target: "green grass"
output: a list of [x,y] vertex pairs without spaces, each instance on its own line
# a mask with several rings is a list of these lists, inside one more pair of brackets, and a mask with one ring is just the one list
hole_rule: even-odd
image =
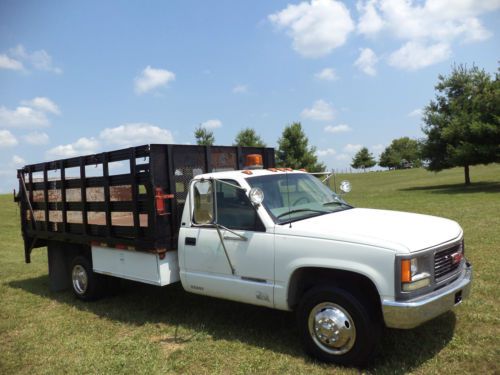
[[[48,289],[46,249],[34,249],[31,265],[23,264],[23,249],[19,227],[19,212],[10,195],[0,196],[0,374],[109,373],[258,373],[357,374],[358,370],[321,364],[307,358],[300,349],[292,314],[188,294],[178,285],[160,288],[126,282],[119,295],[93,303],[84,303],[75,299],[70,292],[51,293]],[[465,230],[466,254],[474,266],[474,284],[471,297],[457,309],[411,331],[386,330],[377,356],[370,368],[363,370],[369,373],[414,373],[418,374],[499,373],[500,341],[499,287],[498,283],[500,231],[500,165],[471,168],[472,186],[464,188],[462,169],[454,169],[435,174],[419,169],[338,176],[352,180],[353,190],[346,198],[356,206],[412,211],[447,217],[458,221]]]

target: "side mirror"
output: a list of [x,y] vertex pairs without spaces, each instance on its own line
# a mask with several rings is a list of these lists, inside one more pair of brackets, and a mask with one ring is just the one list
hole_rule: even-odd
[[216,216],[215,211],[215,204],[213,184],[212,181],[204,180],[201,180],[194,182],[192,190],[193,196],[193,206],[194,206],[192,219],[193,223],[200,225],[214,224]]
[[261,188],[257,187],[252,187],[249,193],[249,195],[250,201],[256,206],[260,205],[263,202],[264,198],[264,193]]
[[342,192],[343,193],[348,193],[350,192],[352,188],[350,182],[346,180],[342,180],[340,184],[340,189]]

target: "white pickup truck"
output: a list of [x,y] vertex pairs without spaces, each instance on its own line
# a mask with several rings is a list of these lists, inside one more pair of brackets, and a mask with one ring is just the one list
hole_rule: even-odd
[[[351,207],[340,195],[333,192],[316,177],[303,171],[269,168],[206,173],[195,176],[189,184],[179,229],[177,250],[158,254],[119,248],[93,242],[89,255],[81,252],[70,261],[69,269],[74,293],[81,299],[94,298],[105,274],[161,286],[180,281],[185,291],[271,308],[296,312],[299,334],[306,352],[323,361],[349,365],[365,363],[373,353],[384,327],[409,329],[417,326],[453,308],[469,295],[472,277],[472,267],[464,256],[463,231],[457,223],[447,219],[419,214]],[[345,182],[342,189],[350,190]]]

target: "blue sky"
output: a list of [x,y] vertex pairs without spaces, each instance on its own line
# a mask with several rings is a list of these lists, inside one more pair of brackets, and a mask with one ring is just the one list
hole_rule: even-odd
[[115,149],[137,144],[166,142],[193,143],[195,126],[202,124],[214,131],[217,144],[230,145],[239,129],[253,127],[269,145],[274,147],[285,125],[300,120],[312,146],[317,146],[319,158],[330,168],[347,168],[353,155],[363,145],[376,155],[395,138],[402,136],[422,137],[419,111],[433,98],[438,75],[449,72],[453,63],[475,64],[492,73],[496,71],[500,57],[500,0],[434,0],[420,1],[386,0],[351,1],[317,0],[300,2],[280,1],[159,1],[138,2],[68,1],[2,1],[0,5],[0,192],[8,192],[15,186],[15,168],[30,163]]

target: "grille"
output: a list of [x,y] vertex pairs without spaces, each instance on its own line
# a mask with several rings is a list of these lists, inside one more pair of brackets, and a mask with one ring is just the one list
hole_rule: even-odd
[[452,255],[453,254],[460,250],[460,243],[450,248],[440,251],[435,254],[434,267],[434,271],[435,279],[438,280],[457,270],[461,262],[454,263]]

